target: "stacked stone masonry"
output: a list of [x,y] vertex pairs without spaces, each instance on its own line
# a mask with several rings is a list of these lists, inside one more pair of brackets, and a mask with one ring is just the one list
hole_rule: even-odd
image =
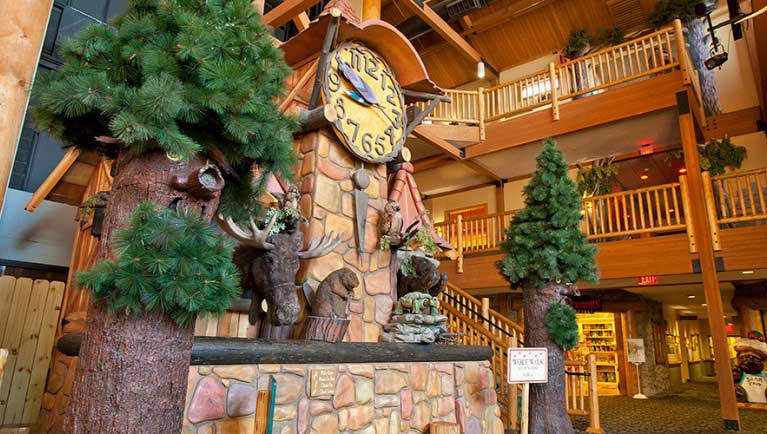
[[[388,363],[376,364],[197,366],[190,368],[183,434],[237,434],[254,432],[257,390],[267,390],[272,376],[277,383],[273,424],[275,434],[371,434],[428,433],[430,422],[443,421],[461,424],[461,432],[469,434],[503,434],[503,429],[495,389],[494,378],[488,362],[442,362],[438,363]],[[332,395],[312,398],[309,394],[311,372],[318,369],[335,370],[335,389]]]
[[[308,281],[315,291],[320,282],[331,272],[346,266],[356,273],[361,283],[354,293],[349,305],[350,324],[345,340],[353,342],[378,342],[382,331],[382,326],[388,322],[393,304],[392,281],[389,267],[391,258],[390,252],[378,250],[378,227],[379,215],[385,204],[388,192],[386,165],[365,163],[353,156],[328,128],[307,134],[296,141],[296,146],[300,160],[300,167],[296,170],[301,197],[300,206],[303,214],[310,221],[305,227],[305,242],[332,233],[344,233],[344,240],[332,253],[320,258],[303,262],[297,278],[299,282]],[[351,178],[353,172],[363,166],[370,177],[370,184],[365,191],[370,198],[365,217],[364,253],[359,253],[353,182]]]

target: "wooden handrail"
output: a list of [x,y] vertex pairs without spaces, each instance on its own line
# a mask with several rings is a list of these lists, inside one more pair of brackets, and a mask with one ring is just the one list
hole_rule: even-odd
[[[453,96],[455,101],[451,103],[441,103],[428,119],[440,122],[455,122],[479,126],[481,140],[484,136],[485,123],[509,117],[551,104],[554,121],[559,119],[558,103],[563,100],[615,86],[623,83],[678,67],[682,69],[685,83],[695,87],[696,81],[689,69],[689,60],[679,20],[672,25],[646,35],[608,47],[558,65],[550,64],[545,70],[534,72],[504,83],[477,90],[445,90],[446,94]],[[699,87],[695,89],[697,97],[700,92]],[[671,43],[675,37],[676,43]]]
[[[520,337],[523,333],[523,327],[517,323],[509,319],[504,315],[494,310],[490,309],[490,317],[498,322],[508,326],[520,334]],[[449,282],[448,283],[448,288],[462,297],[470,301],[473,305],[477,307],[476,311],[481,311],[482,302],[478,299],[460,288]]]

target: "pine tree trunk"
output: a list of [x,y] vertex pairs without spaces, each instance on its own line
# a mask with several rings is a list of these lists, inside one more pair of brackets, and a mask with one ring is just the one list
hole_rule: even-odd
[[698,72],[704,108],[707,116],[722,113],[716,82],[715,72],[707,69],[704,63],[710,56],[710,41],[708,37],[707,28],[706,24],[700,19],[692,19],[684,23],[687,30],[686,40],[691,62]]
[[564,350],[550,339],[545,321],[545,317],[551,304],[559,302],[565,298],[557,291],[558,285],[550,284],[540,289],[525,289],[523,295],[524,302],[525,342],[525,347],[546,347],[548,351],[548,384],[530,384],[529,434],[573,434],[574,430],[566,408],[566,383],[564,367]]
[[[108,313],[104,303],[96,302],[90,306],[71,397],[66,414],[56,432],[67,434],[174,434],[181,432],[189,364],[194,330],[190,327],[182,328],[166,315],[158,312],[127,316],[122,313]],[[201,211],[207,222],[211,220],[218,204],[219,191],[202,199],[172,187],[178,180],[202,168],[205,161],[175,162],[167,158],[164,153],[154,153],[136,158],[123,155],[115,162],[117,171],[107,206],[98,259],[113,258],[112,238],[115,230],[125,227],[131,214],[142,201],[151,200],[162,206],[177,206]]]

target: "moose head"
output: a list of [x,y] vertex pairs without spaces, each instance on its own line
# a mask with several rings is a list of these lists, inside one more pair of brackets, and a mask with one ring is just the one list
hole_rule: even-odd
[[278,216],[274,214],[264,229],[260,229],[252,218],[248,228],[241,226],[228,217],[219,216],[218,221],[221,227],[231,236],[241,243],[234,251],[234,262],[241,272],[243,290],[252,290],[253,295],[249,312],[249,322],[254,325],[263,313],[261,306],[263,299],[268,304],[267,317],[272,325],[287,325],[295,323],[298,319],[300,304],[297,296],[295,279],[299,268],[299,260],[317,258],[326,255],[335,249],[343,239],[343,233],[336,236],[332,233],[311,241],[306,250],[301,250],[303,243],[303,233],[299,230],[301,217],[294,217],[295,221],[287,223],[285,232],[270,234]]

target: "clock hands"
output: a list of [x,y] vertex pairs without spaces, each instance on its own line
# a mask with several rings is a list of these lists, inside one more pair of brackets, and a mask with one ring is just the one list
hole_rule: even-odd
[[377,108],[387,121],[393,124],[397,123],[390,118],[386,111],[379,103],[378,99],[370,85],[362,79],[350,65],[337,56],[336,59],[343,77],[348,81],[355,90],[345,90],[344,93],[353,100],[360,104]]
[[372,88],[355,72],[351,66],[339,58],[336,58],[343,76],[357,91],[356,95],[351,94],[354,91],[347,91],[347,93],[356,101],[362,104],[369,105],[378,105],[378,100]]

